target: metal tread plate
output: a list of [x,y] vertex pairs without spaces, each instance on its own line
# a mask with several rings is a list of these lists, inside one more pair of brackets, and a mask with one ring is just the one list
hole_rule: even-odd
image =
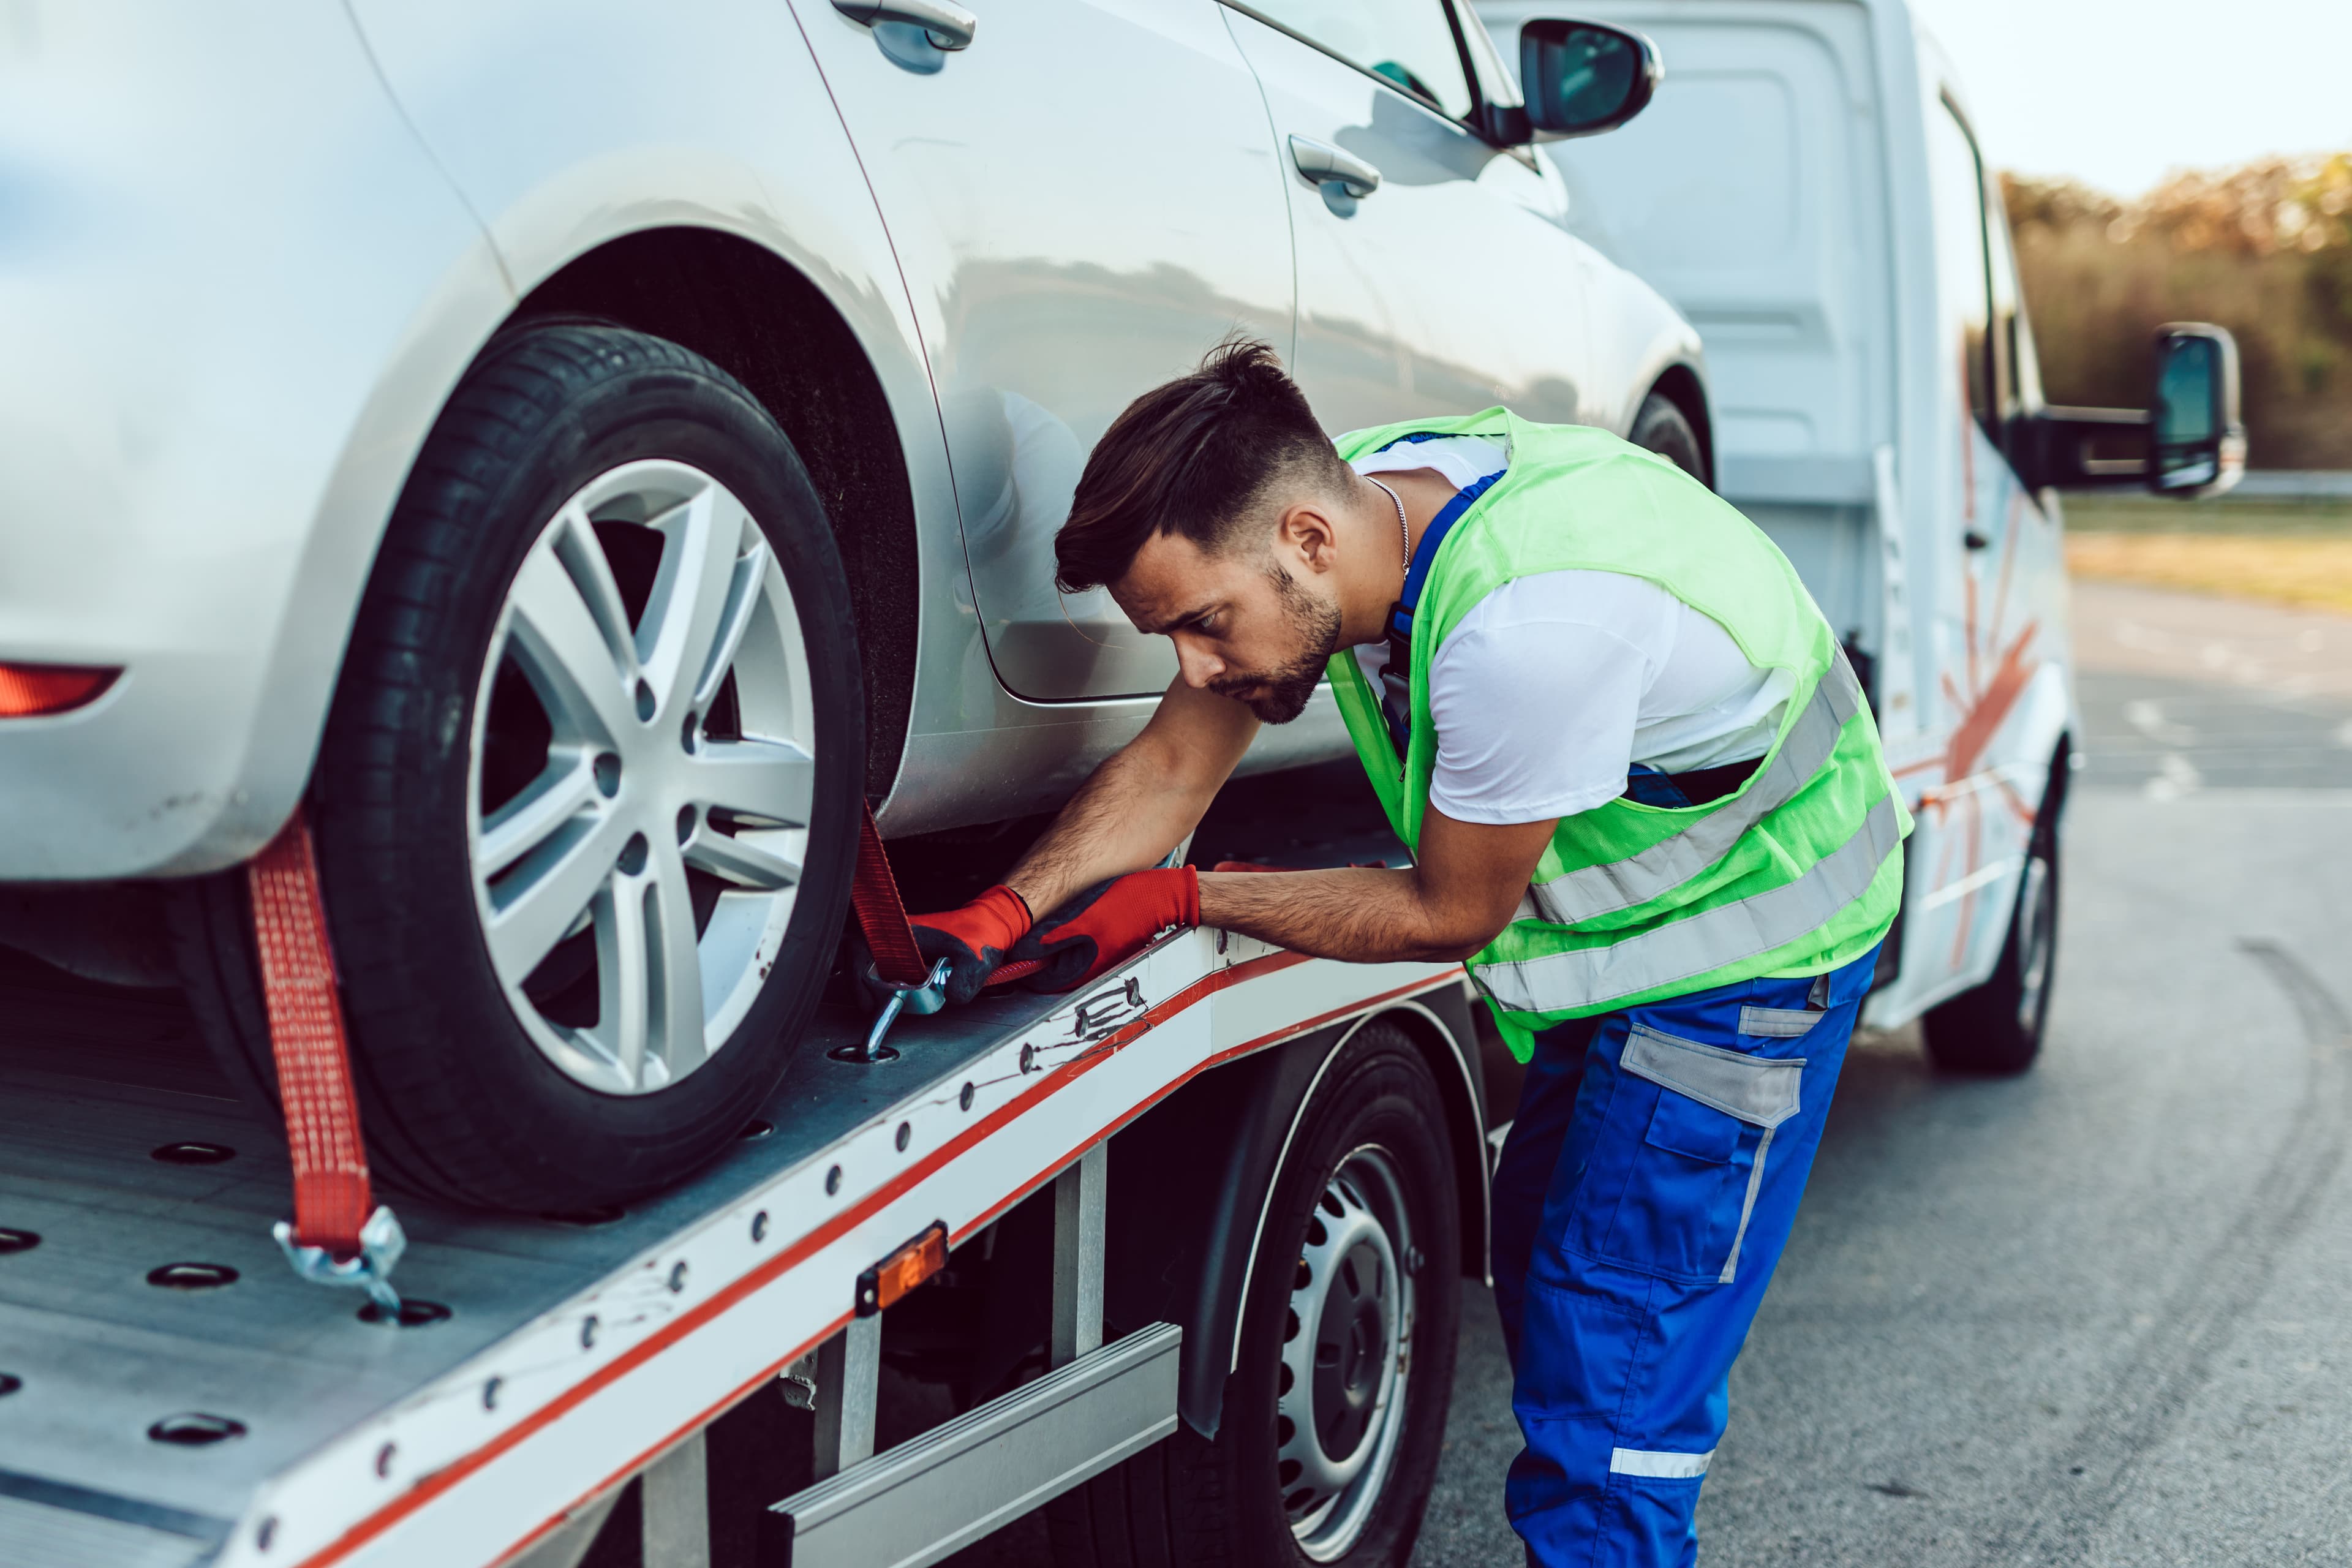
[[[820,1015],[763,1122],[699,1178],[630,1212],[583,1224],[462,1214],[391,1194],[411,1239],[396,1279],[403,1291],[449,1307],[446,1320],[404,1330],[361,1321],[362,1297],[296,1279],[268,1234],[287,1205],[289,1173],[278,1131],[200,1084],[130,1082],[122,1053],[0,1026],[0,1226],[39,1234],[37,1246],[0,1255],[0,1371],[23,1380],[0,1405],[0,1541],[58,1538],[57,1548],[6,1552],[10,1563],[74,1562],[58,1521],[142,1531],[117,1559],[320,1565],[331,1562],[488,1561],[538,1538],[576,1503],[730,1404],[846,1318],[856,1272],[935,1218],[961,1241],[1084,1149],[1204,1067],[1397,995],[1459,980],[1453,967],[1322,965],[1210,931],[1173,936],[1084,997],[1007,997],[898,1026],[899,1059],[878,1068],[830,1061],[824,1052],[864,1030],[849,1012]],[[154,1440],[153,1422],[191,1413],[236,1422],[238,1435],[202,1446]],[[226,1266],[234,1280],[199,1290],[150,1284],[149,1271],[177,1262]],[[236,1150],[220,1164],[169,1163],[153,1152],[189,1141]]]

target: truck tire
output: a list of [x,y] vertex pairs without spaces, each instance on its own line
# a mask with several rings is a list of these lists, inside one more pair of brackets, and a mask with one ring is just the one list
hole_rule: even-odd
[[1988,981],[1929,1010],[1923,1020],[1923,1040],[1932,1062],[1944,1070],[1977,1076],[2011,1076],[2031,1068],[2042,1047],[2050,1005],[2056,946],[2060,874],[2054,813],[2045,812],[2032,839],[2015,907],[1997,966]]
[[[427,439],[389,524],[346,655],[308,800],[370,1152],[386,1177],[460,1205],[571,1213],[628,1202],[675,1181],[723,1149],[777,1086],[835,952],[847,898],[864,759],[861,680],[844,573],[822,505],[791,443],[762,407],[725,372],[675,344],[603,323],[567,321],[522,326],[492,342],[459,384]],[[241,870],[202,881],[181,895],[173,925],[186,987],[226,1068],[257,1093],[274,1087]]]
[[1339,1047],[1299,1121],[1273,1186],[1243,1304],[1240,1347],[1217,1438],[1205,1440],[1188,1427],[1048,1506],[1049,1525],[1059,1568],[1126,1568],[1131,1564],[1289,1568],[1304,1563],[1402,1568],[1411,1556],[1437,1466],[1453,1377],[1459,1304],[1459,1222],[1444,1100],[1423,1057],[1396,1024],[1375,1020]]
[[1653,392],[1644,399],[1629,431],[1628,439],[1632,444],[1665,457],[1703,483],[1710,482],[1701,445],[1692,424],[1680,407],[1662,393]]

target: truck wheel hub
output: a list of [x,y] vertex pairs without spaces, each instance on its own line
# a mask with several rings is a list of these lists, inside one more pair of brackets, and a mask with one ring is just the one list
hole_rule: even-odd
[[1342,1557],[1360,1537],[1387,1479],[1402,1425],[1414,1282],[1400,1268],[1400,1258],[1410,1255],[1409,1216],[1396,1169],[1386,1151],[1368,1144],[1343,1159],[1311,1211],[1294,1274],[1277,1407],[1277,1477],[1291,1528],[1302,1553],[1315,1562]]

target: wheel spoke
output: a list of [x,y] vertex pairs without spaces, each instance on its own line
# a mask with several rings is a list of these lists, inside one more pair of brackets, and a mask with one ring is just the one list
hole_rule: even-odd
[[768,568],[769,552],[764,540],[753,545],[736,559],[722,615],[691,695],[691,705],[698,711],[706,710],[716,696],[757,609],[761,585]]
[[714,691],[726,665],[722,658],[706,680],[706,671],[721,649],[730,659],[753,604],[759,577],[740,572],[739,553],[750,519],[725,491],[713,485],[649,524],[667,538],[662,561],[635,644],[656,698],[656,719],[674,718],[683,705],[695,701],[706,685]]
[[716,830],[706,820],[698,823],[680,852],[687,865],[719,877],[740,888],[760,890],[775,890],[798,885],[802,876],[802,865],[767,848]]
[[574,504],[564,509],[551,544],[566,568],[606,644],[633,661],[635,653],[631,618],[604,546],[588,517]]
[[647,1053],[665,1068],[667,1081],[675,1082],[700,1064],[706,1053],[704,1005],[697,925],[684,864],[673,848],[658,847],[654,851],[650,894],[646,902],[647,979]]
[[475,860],[476,874],[486,880],[494,879],[525,856],[541,848],[549,839],[593,806],[599,795],[590,758],[577,752],[556,756],[552,764],[520,794],[482,821]]
[[808,824],[814,787],[814,762],[808,753],[787,742],[749,740],[705,742],[690,770],[692,798],[699,804],[777,826],[803,826]]
[[625,1085],[634,1090],[641,1086],[647,1045],[649,974],[646,886],[635,879],[614,878],[597,898],[594,924],[598,966],[599,1017],[594,1033],[614,1059]]
[[583,548],[574,530],[559,530],[532,548],[509,591],[510,647],[544,706],[559,741],[614,746],[635,720],[627,701],[635,659],[623,624],[617,636],[610,621],[590,602],[611,588],[609,570],[589,572],[590,586],[584,591],[571,564],[583,560],[604,569],[604,557],[591,536]]
[[576,819],[571,829],[554,834],[490,892],[494,908],[485,932],[495,965],[509,983],[520,984],[569,931],[610,880],[627,832],[614,817]]

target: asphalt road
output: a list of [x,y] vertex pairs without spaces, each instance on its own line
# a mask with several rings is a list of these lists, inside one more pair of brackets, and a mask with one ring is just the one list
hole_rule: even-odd
[[[2074,601],[2088,755],[2069,815],[2055,1007],[2043,1058],[2027,1076],[1994,1083],[1937,1077],[1908,1029],[1856,1040],[1791,1243],[1732,1381],[1732,1419],[1699,1509],[1701,1562],[1714,1565],[2352,1564],[2352,620],[2083,584]],[[1502,1475],[1517,1444],[1492,1303],[1471,1289],[1441,1479],[1414,1562],[1419,1568],[1522,1561],[1499,1510]]]

